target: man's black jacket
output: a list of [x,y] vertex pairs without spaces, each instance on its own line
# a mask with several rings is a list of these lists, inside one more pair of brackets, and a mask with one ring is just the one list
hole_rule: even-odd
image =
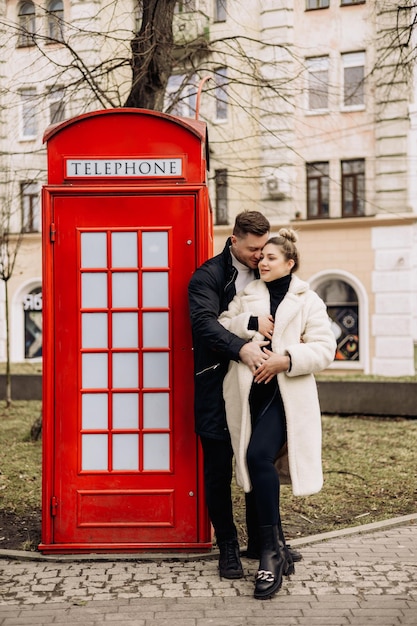
[[229,237],[223,252],[207,261],[195,271],[189,283],[188,292],[194,351],[194,369],[195,397],[194,404],[196,433],[202,436],[219,439],[225,439],[229,437],[226,422],[222,385],[230,359],[238,360],[239,351],[246,341],[226,330],[217,320],[220,313],[227,309],[236,292],[235,285],[238,270],[233,266],[229,248],[232,242]]

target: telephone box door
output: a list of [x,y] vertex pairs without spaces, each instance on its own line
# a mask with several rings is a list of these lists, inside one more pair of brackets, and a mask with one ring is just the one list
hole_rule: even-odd
[[55,240],[53,244],[54,325],[61,335],[55,338],[55,469],[53,481],[53,541],[57,544],[92,544],[110,548],[157,544],[162,547],[197,541],[197,447],[193,423],[192,381],[182,376],[183,371],[192,371],[192,355],[186,298],[187,284],[195,263],[195,194],[142,195],[85,193],[84,189],[77,198],[73,191],[49,197]]

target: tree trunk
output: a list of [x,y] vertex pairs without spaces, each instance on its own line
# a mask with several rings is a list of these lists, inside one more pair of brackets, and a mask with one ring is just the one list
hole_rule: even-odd
[[144,0],[142,22],[140,30],[131,42],[132,54],[132,87],[126,102],[125,107],[143,108],[162,111],[164,103],[164,95],[174,62],[173,55],[173,32],[172,25],[176,0]]
[[6,335],[6,381],[5,379],[6,387],[6,395],[5,399],[7,409],[11,406],[12,399],[11,380],[10,352],[9,322],[9,303],[8,284],[8,280],[4,280],[5,292],[5,313]]

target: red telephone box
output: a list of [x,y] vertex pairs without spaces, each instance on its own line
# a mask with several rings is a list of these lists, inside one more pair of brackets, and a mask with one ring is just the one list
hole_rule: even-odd
[[210,550],[211,532],[204,501],[202,467],[193,419],[193,358],[186,289],[193,270],[212,254],[212,231],[206,175],[208,150],[205,123],[141,109],[113,109],[86,114],[47,129],[45,136],[48,155],[48,183],[43,190],[43,258],[44,330],[43,409],[44,431],[42,553],[64,553]]

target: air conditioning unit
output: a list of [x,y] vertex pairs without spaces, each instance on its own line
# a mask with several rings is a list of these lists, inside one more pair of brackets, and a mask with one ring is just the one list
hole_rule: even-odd
[[277,177],[273,176],[266,180],[266,188],[267,194],[270,199],[282,199],[285,197],[285,193],[281,187],[280,182]]

